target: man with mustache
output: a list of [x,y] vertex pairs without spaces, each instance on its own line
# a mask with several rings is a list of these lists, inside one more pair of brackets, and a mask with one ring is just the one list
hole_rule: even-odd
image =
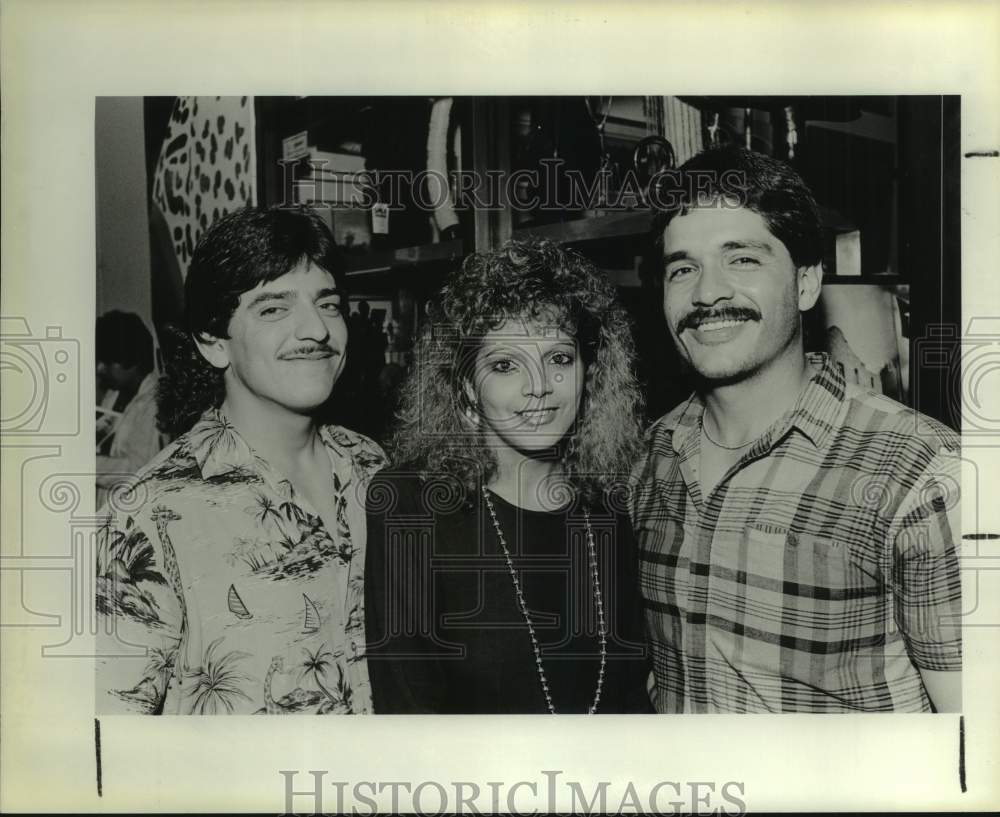
[[385,461],[379,446],[357,433],[322,421],[332,390],[345,365],[348,337],[344,275],[332,236],[320,218],[309,210],[244,208],[215,222],[197,245],[185,284],[185,327],[170,354],[159,396],[160,427],[180,436],[140,471],[130,496],[114,498],[98,543],[98,610],[103,619],[97,675],[97,711],[158,714],[363,713],[370,711],[369,680],[364,656],[363,575],[365,537],[363,500],[368,479]]
[[950,429],[887,398],[846,383],[842,372],[826,355],[805,355],[801,315],[816,303],[821,292],[823,233],[816,201],[800,177],[785,163],[744,149],[726,148],[702,152],[680,168],[654,226],[657,266],[651,281],[660,292],[670,336],[695,376],[696,392],[649,429],[647,453],[637,468],[632,514],[640,549],[640,579],[654,664],[653,701],[659,712],[744,712],[960,711],[961,671],[958,486],[959,439]]

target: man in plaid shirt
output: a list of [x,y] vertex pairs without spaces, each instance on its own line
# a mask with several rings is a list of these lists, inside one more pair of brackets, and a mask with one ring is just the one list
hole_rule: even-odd
[[961,703],[960,581],[956,547],[959,540],[959,438],[952,430],[891,400],[848,383],[829,357],[804,353],[801,314],[816,304],[821,290],[822,228],[816,202],[800,177],[784,163],[746,150],[726,147],[701,153],[683,166],[655,227],[661,263],[656,275],[669,332],[696,377],[696,393],[651,426],[647,451],[637,468],[632,515],[640,550],[641,585],[655,672],[654,704],[660,712],[732,712],[959,711]]

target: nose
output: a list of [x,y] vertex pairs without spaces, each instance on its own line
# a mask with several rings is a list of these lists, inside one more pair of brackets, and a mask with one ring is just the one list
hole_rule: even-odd
[[692,295],[693,304],[704,306],[710,306],[721,300],[727,300],[732,298],[734,294],[731,281],[719,262],[712,262],[704,264],[699,273],[697,282]]
[[328,339],[330,334],[329,329],[318,308],[312,304],[304,304],[299,306],[296,327],[296,337],[301,340],[309,340],[317,342],[324,342]]
[[553,393],[553,377],[560,376],[553,367],[547,367],[543,361],[537,360],[526,366],[527,375],[524,380],[522,392],[525,397],[531,397],[540,398]]

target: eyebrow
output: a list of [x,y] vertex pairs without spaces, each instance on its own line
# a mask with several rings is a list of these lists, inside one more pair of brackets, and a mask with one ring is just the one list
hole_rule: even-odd
[[754,249],[770,253],[774,253],[771,245],[766,242],[752,240],[748,240],[738,241],[730,241],[726,242],[722,245],[722,249],[726,251],[744,249]]
[[[755,249],[769,254],[773,254],[773,249],[771,245],[766,242],[751,240],[745,240],[724,242],[721,246],[722,251],[729,251],[745,249]],[[678,250],[664,255],[663,260],[664,265],[668,265],[676,261],[691,258],[690,254],[685,250]]]
[[[299,293],[295,290],[287,290],[278,292],[263,292],[254,297],[246,306],[251,308],[261,303],[276,301],[286,301],[295,299]],[[336,295],[337,296],[341,295],[340,291],[335,288],[325,288],[318,291],[314,299],[315,300]]]
[[663,261],[664,265],[668,265],[676,261],[689,258],[687,251],[683,250],[678,250],[665,255],[664,254]]
[[257,295],[247,304],[249,309],[261,303],[273,301],[280,301],[289,300],[295,297],[296,293],[290,290],[279,292],[264,292]]
[[[505,340],[501,341],[494,341],[492,346],[484,346],[484,356],[488,357],[496,355],[504,355],[515,354],[521,352],[535,344],[541,342],[541,339],[529,338],[525,338],[519,342],[515,339],[513,342]],[[554,341],[548,346],[548,350],[564,347],[576,350],[577,346],[575,339],[559,339]]]

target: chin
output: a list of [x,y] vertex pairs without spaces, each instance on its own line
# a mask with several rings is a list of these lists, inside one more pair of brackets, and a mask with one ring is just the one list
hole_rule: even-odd
[[315,414],[324,404],[329,398],[331,391],[317,391],[307,394],[299,393],[295,399],[290,399],[288,394],[280,396],[279,402],[291,411],[300,414]]
[[688,362],[697,378],[707,385],[714,386],[719,386],[737,383],[753,375],[758,368],[749,361],[718,361],[711,364],[705,363]]
[[514,449],[527,456],[540,456],[555,450],[565,435],[549,434],[538,434],[538,435],[510,437],[505,441]]

